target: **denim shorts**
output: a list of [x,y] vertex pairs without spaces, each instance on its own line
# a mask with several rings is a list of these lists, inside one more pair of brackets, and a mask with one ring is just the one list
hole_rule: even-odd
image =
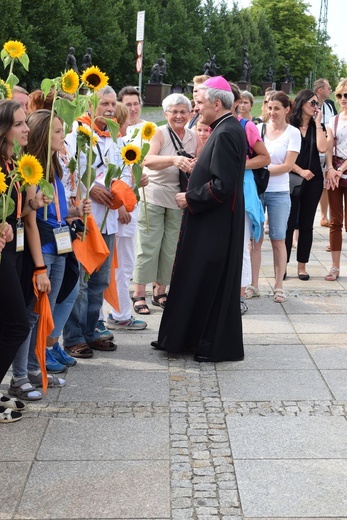
[[290,193],[289,192],[266,192],[260,196],[264,206],[267,211],[269,230],[269,237],[273,240],[284,240],[286,236],[287,225],[291,207]]

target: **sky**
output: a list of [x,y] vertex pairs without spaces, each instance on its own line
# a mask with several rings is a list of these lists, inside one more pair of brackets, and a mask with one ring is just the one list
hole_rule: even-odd
[[[346,22],[347,0],[328,0],[328,23],[327,25],[328,33],[330,37],[329,44],[340,59],[347,61],[347,46],[345,42],[346,38]],[[309,11],[318,21],[320,13],[321,0],[305,0],[305,3],[312,5]],[[242,7],[247,7],[251,4],[251,0],[238,0],[239,6]],[[279,0],[278,5],[280,8],[281,0]]]

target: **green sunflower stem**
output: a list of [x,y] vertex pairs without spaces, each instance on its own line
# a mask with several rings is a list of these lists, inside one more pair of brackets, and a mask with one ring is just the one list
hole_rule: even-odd
[[13,70],[14,63],[15,59],[13,58],[11,61],[10,66],[8,78],[7,77],[6,83],[8,83],[8,82],[11,77]]
[[145,191],[144,187],[142,187],[143,197],[145,213],[146,225],[146,230],[148,234],[149,232],[149,226],[148,211],[146,198]]
[[102,223],[100,230],[101,233],[103,233],[103,231],[107,218],[109,211],[110,208],[107,208],[105,212],[105,215],[103,220]]
[[[95,118],[95,112],[93,104],[91,102],[91,125],[90,138],[88,154],[87,170],[86,187],[86,199],[88,199],[90,190],[91,182],[92,159],[93,149],[93,137]],[[87,228],[87,214],[84,214],[84,228],[82,237],[82,241],[84,241],[86,236]]]
[[[52,107],[50,119],[48,139],[47,163],[46,168],[46,181],[49,183],[51,165],[52,153],[51,154],[52,146],[52,132],[53,122],[55,114],[55,103],[57,96],[57,88],[54,89],[54,94],[52,103]],[[44,203],[44,220],[47,220],[48,216],[48,205]]]

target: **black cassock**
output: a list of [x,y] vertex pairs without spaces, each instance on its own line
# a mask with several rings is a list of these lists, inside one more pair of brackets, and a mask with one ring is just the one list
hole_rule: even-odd
[[246,142],[244,132],[239,122],[228,113],[217,120],[211,125],[213,130],[198,159],[190,179],[187,194],[188,207],[184,212],[169,294],[161,322],[158,339],[159,348],[172,353],[177,353],[192,350],[195,354],[208,357],[213,361],[239,360],[244,357],[240,303],[240,290],[243,252],[244,218],[243,182],[246,153]]

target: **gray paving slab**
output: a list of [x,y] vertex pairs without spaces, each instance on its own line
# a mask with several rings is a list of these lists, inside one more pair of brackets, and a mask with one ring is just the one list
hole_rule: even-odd
[[292,334],[282,334],[280,331],[275,334],[265,333],[258,332],[257,334],[244,332],[243,337],[245,345],[266,345],[266,346],[274,344],[281,345],[289,345],[287,344],[296,345],[300,341],[298,335],[294,333]]
[[36,520],[49,519],[60,519],[137,518],[170,518],[169,479],[169,472],[168,461],[109,461],[35,462],[32,469],[15,517],[17,520],[28,519]]
[[308,416],[288,417],[271,416],[273,417],[250,416],[246,417],[228,417],[226,421],[234,459],[347,459],[347,420],[343,417],[312,417]]
[[137,418],[111,418],[101,417],[65,419],[51,419],[37,455],[37,460],[52,460],[56,461],[89,460],[168,460],[169,456],[169,417]]
[[101,368],[97,366],[91,369],[84,366],[83,371],[70,371],[67,377],[68,384],[61,390],[58,401],[102,401],[106,399],[108,401],[138,401],[147,402],[152,401],[163,402],[167,402],[169,398],[168,379],[168,374],[161,371],[126,370],[122,369],[115,370],[111,368],[105,371],[105,367]]
[[86,360],[78,360],[78,365],[95,370],[96,367],[115,370],[122,368],[137,370],[167,370],[167,359],[162,356],[158,355],[158,351],[154,350],[150,345],[150,342],[157,338],[157,334],[141,335],[141,340],[137,335],[135,339],[133,334],[123,333],[114,337],[118,345],[116,352],[111,352],[106,355],[99,352],[95,352],[94,357]]
[[318,333],[331,334],[340,333],[347,334],[347,321],[344,314],[330,314],[310,315],[310,318],[304,315],[290,315],[291,322],[296,332],[300,334],[311,333],[320,334]]
[[274,310],[273,314],[265,315],[255,315],[251,314],[245,315],[245,319],[243,321],[243,327],[244,333],[249,334],[256,334],[261,333],[274,334],[279,331],[286,334],[295,333],[295,330],[285,315],[284,311],[281,305],[271,302],[276,308],[276,315]]
[[347,369],[347,346],[342,346],[338,347],[329,345],[312,345],[308,347],[308,351],[310,355],[319,369]]
[[[19,499],[23,491],[29,471],[31,466],[31,462],[0,462],[0,483],[1,495],[0,518],[2,520],[7,520],[12,519]],[[0,450],[1,456],[3,460],[2,432],[1,430],[1,446]],[[15,436],[15,433],[12,429],[12,435]]]
[[336,400],[347,401],[347,369],[343,370],[322,370],[321,372]]
[[[18,462],[30,461],[35,457],[40,445],[42,436],[44,435],[48,423],[48,419],[38,419],[26,418],[26,420],[19,421],[19,422],[8,427],[1,425],[0,434],[0,460],[3,461],[20,461]],[[25,416],[27,412],[23,412]]]
[[314,370],[270,370],[266,371],[262,370],[235,370],[231,377],[226,371],[219,371],[218,376],[220,387],[220,391],[222,400],[246,401],[256,401],[283,400],[331,399],[332,395],[318,372]]
[[234,460],[243,514],[247,517],[263,518],[270,517],[279,517],[288,518],[297,517],[303,520],[310,517],[345,518],[347,514],[347,460]]
[[326,334],[322,333],[318,334],[312,333],[311,334],[299,333],[298,337],[302,343],[309,347],[311,345],[319,345],[326,344],[327,346],[336,345],[340,346],[347,345],[347,334],[334,333]]
[[226,362],[217,365],[217,371],[244,370],[295,369],[314,369],[315,366],[306,349],[303,345],[285,345],[272,344],[268,345],[247,345],[245,350],[246,354],[244,360],[240,362]]

